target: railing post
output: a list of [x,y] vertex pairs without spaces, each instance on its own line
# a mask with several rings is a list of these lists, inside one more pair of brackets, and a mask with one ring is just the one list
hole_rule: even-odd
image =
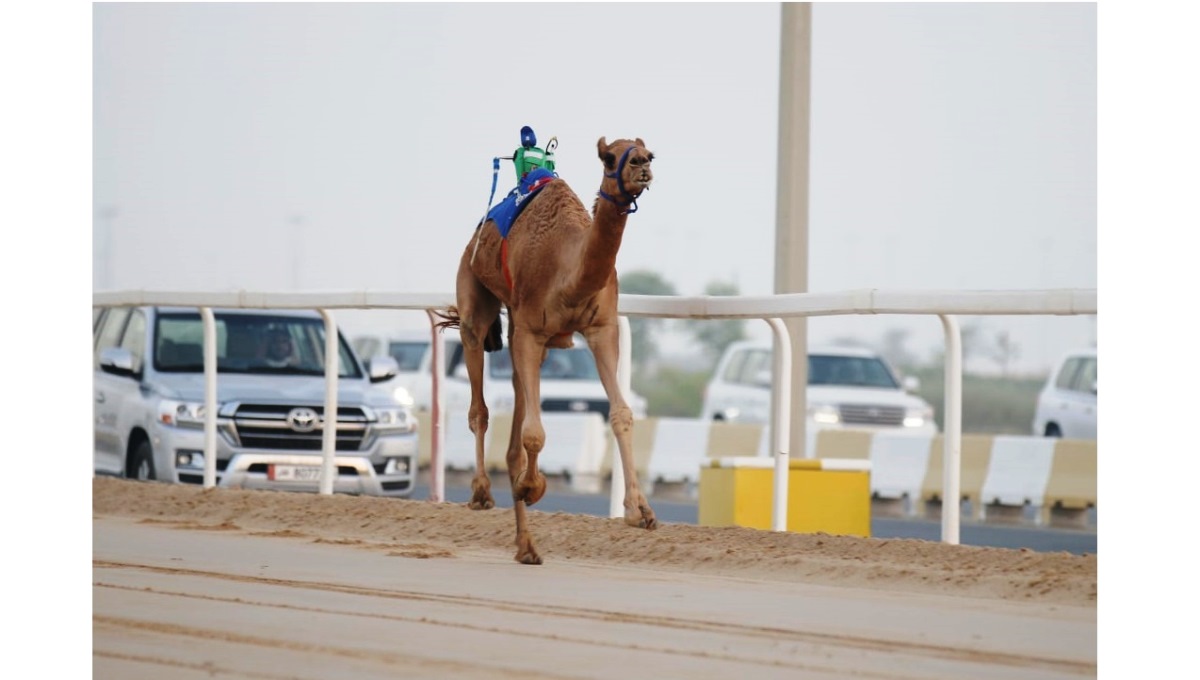
[[[446,372],[445,347],[444,338],[435,325],[437,321],[434,310],[426,309],[431,325],[432,374],[431,403],[431,416],[430,420],[432,431],[430,473],[430,501],[443,502],[445,498],[445,471],[444,462],[445,422],[444,396],[441,387]],[[413,471],[414,479],[419,471],[419,461]]]
[[772,527],[773,531],[787,531],[788,479],[790,464],[790,428],[792,357],[790,337],[785,324],[778,318],[769,318],[764,320],[773,328],[775,338],[773,396],[773,430],[775,435],[774,450],[775,461]]
[[319,485],[319,494],[332,495],[334,478],[337,473],[335,463],[338,416],[338,384],[339,354],[338,331],[332,315],[327,309],[318,309],[325,323],[325,395],[324,416],[322,420],[323,435],[322,452],[322,466]]
[[942,542],[957,545],[960,540],[961,488],[962,383],[962,348],[960,328],[955,315],[939,314],[945,330],[946,350],[944,364],[944,448],[942,511],[941,521]]
[[204,488],[213,488],[216,483],[216,430],[217,408],[217,358],[215,318],[211,307],[201,307],[200,312],[203,325],[203,339],[205,387],[204,428],[205,435],[204,454],[204,471],[203,484]]

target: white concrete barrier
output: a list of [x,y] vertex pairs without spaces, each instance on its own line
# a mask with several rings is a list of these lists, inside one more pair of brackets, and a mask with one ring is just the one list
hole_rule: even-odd
[[711,423],[703,420],[683,418],[659,418],[651,451],[648,469],[649,482],[658,483],[698,482],[700,468],[708,453],[709,436]]
[[872,476],[871,485],[873,495],[885,499],[902,499],[908,501],[907,511],[911,513],[915,510],[929,463],[934,435],[897,432],[878,432],[871,439],[870,456]]
[[608,428],[605,420],[599,413],[555,413],[542,413],[542,422],[546,435],[545,446],[539,457],[538,466],[544,474],[572,477],[595,473],[606,450],[607,443],[605,433]]
[[[1036,521],[1047,522],[1051,507],[1076,511],[1074,524],[1080,524],[1078,513],[1096,505],[1096,443],[1026,436],[967,435],[963,442],[963,497],[971,501],[977,520],[1024,519],[1023,509],[1027,506],[1043,510]],[[922,516],[926,501],[941,501],[942,436],[893,431],[827,430],[806,433],[816,459],[869,459],[871,472],[870,485],[877,511],[891,513],[898,506],[905,515]],[[752,456],[771,464],[769,428],[760,424],[732,423],[685,418],[662,417],[635,420],[635,456],[644,487],[650,492],[656,482],[696,484],[705,459]],[[538,463],[544,474],[569,479],[575,492],[600,493],[611,472],[612,458],[617,449],[608,422],[596,413],[543,413],[547,441]],[[468,428],[465,411],[452,410],[447,414],[446,463],[449,469],[474,471],[474,438]],[[489,470],[504,470],[512,414],[493,412],[487,437],[485,463]],[[886,508],[880,502],[896,501]]]
[[988,470],[981,493],[981,501],[985,514],[989,505],[1023,507],[1027,504],[1039,508],[1044,505],[1057,440],[1052,438],[997,436],[994,440]]

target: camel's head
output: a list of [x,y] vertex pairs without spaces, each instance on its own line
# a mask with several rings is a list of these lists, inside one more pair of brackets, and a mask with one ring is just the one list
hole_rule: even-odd
[[654,156],[645,146],[641,137],[634,140],[621,139],[609,144],[603,136],[598,141],[598,154],[605,168],[605,179],[602,185],[601,196],[621,206],[629,206],[645,190],[649,188],[653,178],[651,167]]

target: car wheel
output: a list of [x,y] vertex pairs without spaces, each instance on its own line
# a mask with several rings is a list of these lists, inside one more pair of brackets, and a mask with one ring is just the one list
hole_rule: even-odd
[[135,449],[129,460],[127,470],[127,477],[134,479],[146,481],[156,479],[156,475],[154,465],[152,447],[148,441],[143,440]]
[[1060,438],[1062,435],[1058,424],[1051,423],[1046,426],[1045,431],[1045,436],[1053,438]]

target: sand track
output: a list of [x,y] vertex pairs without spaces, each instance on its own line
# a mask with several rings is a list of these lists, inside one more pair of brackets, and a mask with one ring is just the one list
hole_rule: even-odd
[[[1097,596],[1097,556],[952,545],[937,542],[769,532],[738,527],[714,528],[669,523],[652,532],[627,527],[619,520],[538,511],[531,509],[531,524],[537,546],[547,562],[564,561],[585,565],[623,565],[645,569],[748,579],[1095,607]],[[513,555],[514,521],[511,510],[471,511],[463,505],[365,497],[212,489],[98,477],[93,482],[93,515],[131,518],[181,529],[237,532],[338,544],[419,559],[451,559],[477,553],[499,558]]]

